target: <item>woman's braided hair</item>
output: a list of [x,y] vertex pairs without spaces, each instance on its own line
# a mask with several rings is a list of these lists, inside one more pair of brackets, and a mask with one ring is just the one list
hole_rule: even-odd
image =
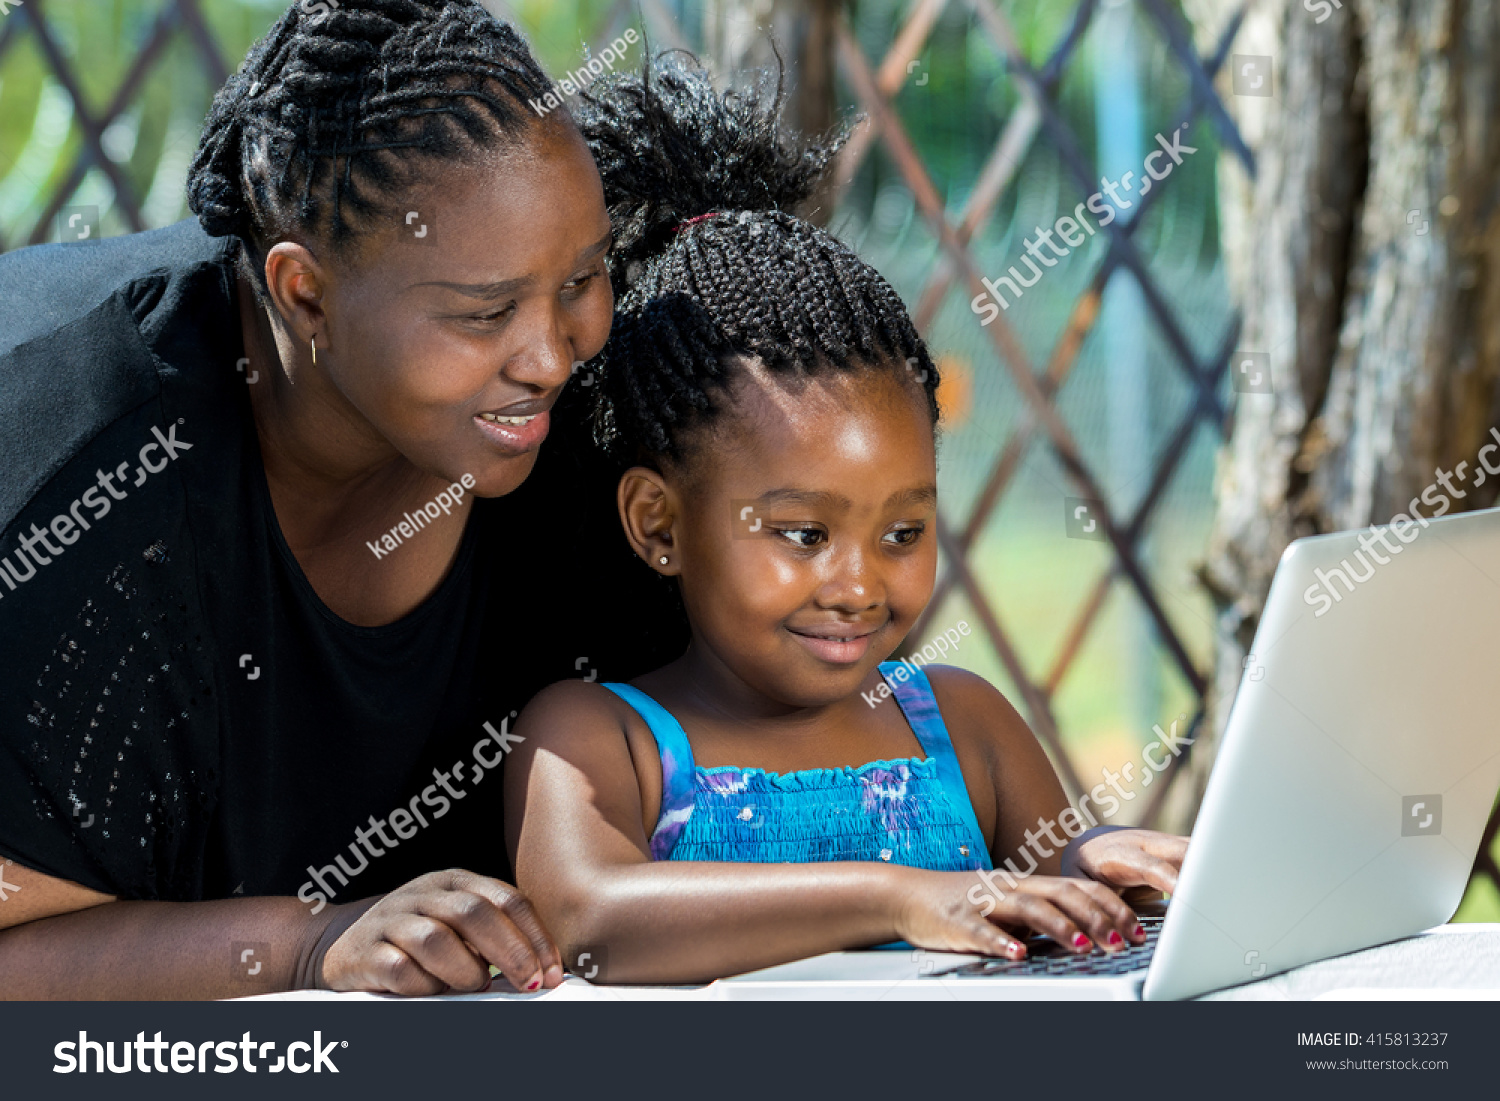
[[[239,237],[248,259],[263,260],[262,246],[280,239],[317,239],[337,253],[374,219],[389,215],[391,197],[417,180],[410,157],[453,161],[478,148],[497,148],[519,139],[531,113],[525,101],[546,95],[551,85],[520,36],[473,0],[307,0],[292,4],[215,96],[188,177],[188,203],[209,235]],[[249,264],[264,294],[263,263]]]
[[835,237],[788,212],[808,197],[843,138],[802,143],[783,134],[779,119],[784,94],[779,80],[768,103],[764,86],[752,92],[716,94],[706,74],[691,60],[665,54],[638,75],[605,78],[583,95],[574,115],[600,169],[616,242],[611,262],[617,288],[625,287],[599,368],[595,413],[596,440],[623,462],[681,461],[687,431],[709,424],[723,409],[723,392],[749,356],[773,373],[812,375],[830,370],[911,369],[937,421],[937,372],[899,296],[878,273]]

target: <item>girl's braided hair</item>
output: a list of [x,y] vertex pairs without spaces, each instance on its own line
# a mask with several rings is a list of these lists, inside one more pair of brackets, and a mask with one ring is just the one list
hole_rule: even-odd
[[261,292],[265,292],[262,243],[288,238],[320,240],[337,253],[375,219],[389,215],[396,194],[416,182],[411,156],[451,162],[482,148],[498,148],[518,140],[532,118],[526,101],[544,96],[551,85],[520,36],[473,0],[305,0],[291,5],[214,98],[188,178],[188,203],[208,234],[240,239]]
[[687,431],[710,423],[722,410],[724,390],[748,356],[777,373],[811,375],[832,370],[911,369],[924,390],[935,423],[937,372],[899,296],[881,276],[835,237],[789,213],[811,193],[844,135],[806,143],[785,135],[780,125],[783,85],[719,96],[696,61],[665,54],[638,75],[606,77],[585,93],[573,113],[600,169],[616,241],[611,263],[617,289],[623,287],[610,340],[601,358],[595,410],[595,438],[622,462],[681,461]]

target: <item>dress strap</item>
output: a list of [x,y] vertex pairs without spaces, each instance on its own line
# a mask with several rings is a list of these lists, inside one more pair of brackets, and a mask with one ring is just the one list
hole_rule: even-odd
[[902,662],[882,662],[879,668],[909,724],[926,754],[935,760],[940,781],[951,803],[971,835],[971,858],[976,860],[975,868],[991,869],[988,849],[977,821],[959,763],[929,680],[921,668]]
[[668,860],[693,811],[695,799],[694,787],[695,765],[690,743],[680,723],[662,706],[642,691],[624,683],[606,682],[602,686],[613,692],[633,708],[647,724],[656,742],[662,766],[663,785],[659,816],[650,840],[650,849],[653,860]]

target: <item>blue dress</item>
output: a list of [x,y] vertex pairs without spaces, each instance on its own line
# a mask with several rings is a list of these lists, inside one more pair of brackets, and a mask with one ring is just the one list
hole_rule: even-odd
[[925,673],[909,665],[887,661],[879,667],[927,757],[874,761],[858,767],[820,768],[781,773],[728,766],[696,768],[687,735],[674,717],[651,697],[625,683],[604,684],[639,712],[655,738],[663,768],[663,798],[650,846],[653,859],[734,862],[882,861],[935,870],[989,870],[991,864],[950,739]]

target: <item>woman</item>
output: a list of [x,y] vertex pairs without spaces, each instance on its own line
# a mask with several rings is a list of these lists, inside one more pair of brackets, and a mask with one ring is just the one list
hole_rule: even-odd
[[562,676],[628,678],[679,653],[685,639],[671,596],[635,565],[613,522],[611,475],[593,465],[563,394],[575,367],[601,349],[610,330],[609,223],[592,157],[565,111],[530,111],[551,87],[519,37],[472,0],[358,0],[312,15],[293,5],[216,97],[187,186],[197,222],[99,243],[35,248],[0,257],[0,613],[0,878],[0,965],[6,997],[213,998],[309,986],[417,994],[481,988],[492,963],[523,990],[561,982],[560,957],[524,897],[507,885],[498,779],[482,783],[516,741],[507,724],[538,687]]

